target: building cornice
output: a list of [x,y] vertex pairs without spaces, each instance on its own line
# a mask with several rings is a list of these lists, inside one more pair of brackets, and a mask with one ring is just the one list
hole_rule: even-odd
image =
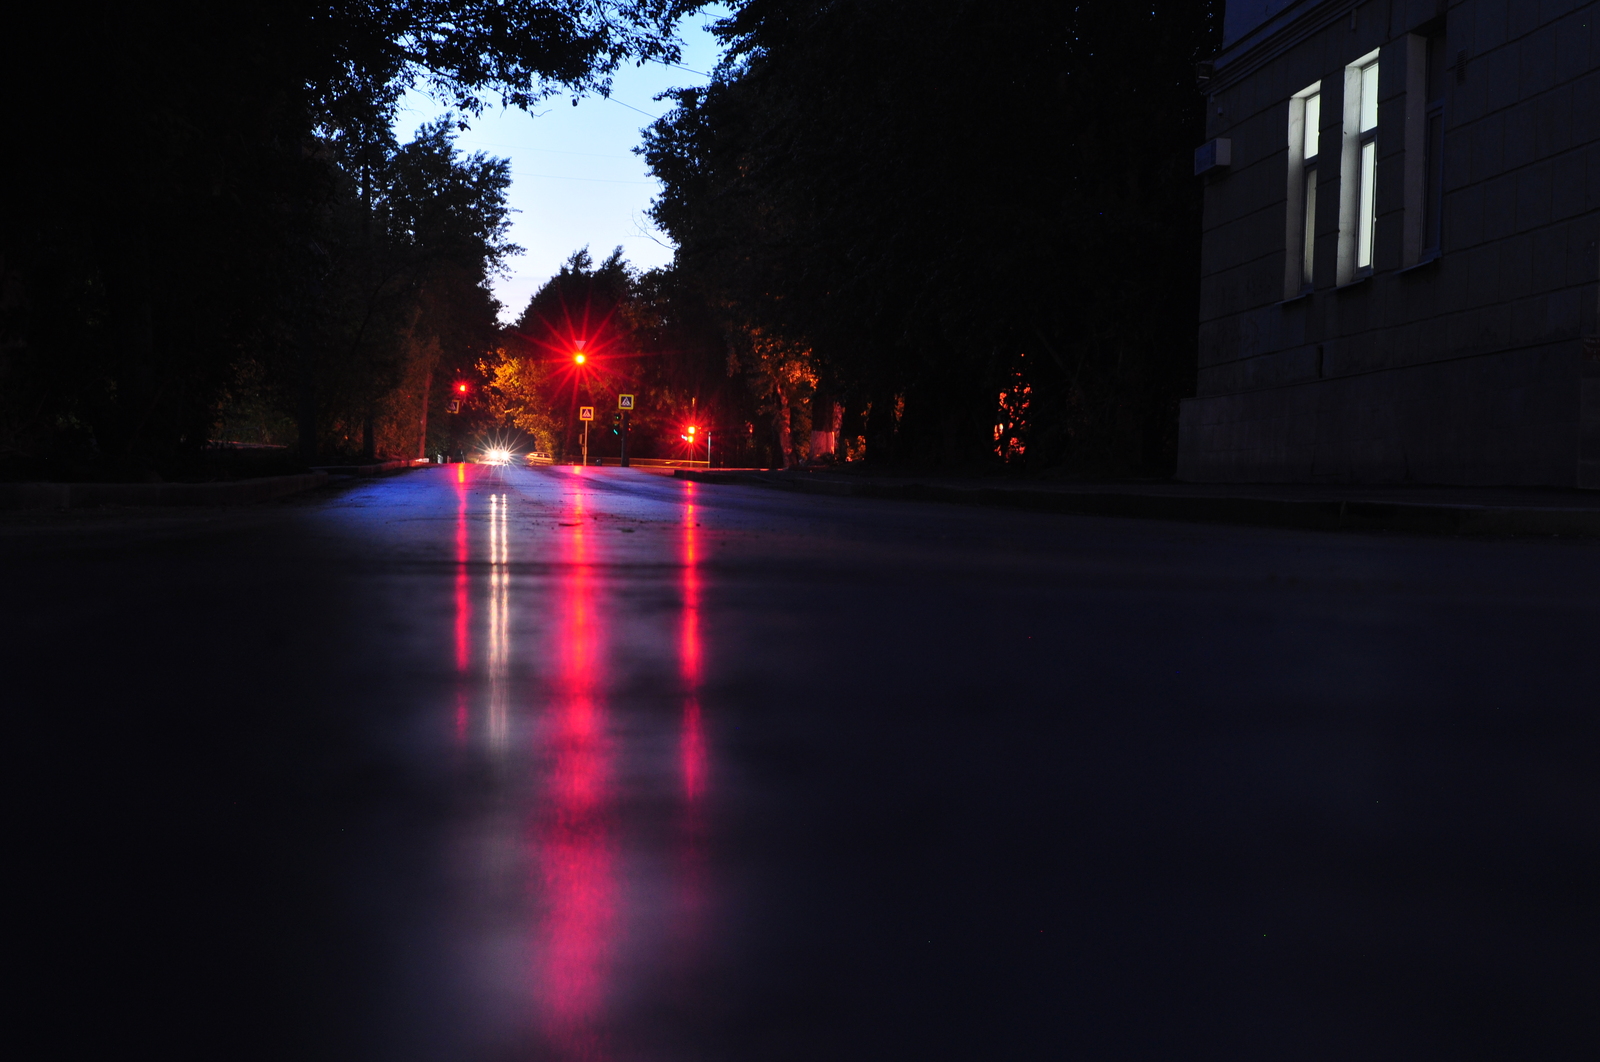
[[[1264,22],[1219,53],[1214,61],[1214,73],[1207,87],[1208,94],[1226,90],[1256,71],[1267,62],[1360,9],[1369,7],[1381,10],[1387,23],[1392,5],[1391,0],[1299,0]],[[1462,0],[1438,0],[1438,14],[1442,15]]]

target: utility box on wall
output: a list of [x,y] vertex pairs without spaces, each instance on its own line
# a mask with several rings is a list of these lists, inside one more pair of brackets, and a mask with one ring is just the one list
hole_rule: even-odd
[[1194,175],[1199,176],[1220,169],[1230,167],[1232,162],[1232,141],[1228,138],[1215,138],[1197,148],[1194,157]]

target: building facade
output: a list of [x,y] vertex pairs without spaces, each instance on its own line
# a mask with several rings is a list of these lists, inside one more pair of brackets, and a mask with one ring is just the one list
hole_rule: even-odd
[[1487,484],[1600,487],[1600,149],[1600,0],[1228,0],[1223,48],[1207,82],[1209,142],[1195,155],[1205,192],[1198,396],[1183,403],[1178,478],[1194,481]]

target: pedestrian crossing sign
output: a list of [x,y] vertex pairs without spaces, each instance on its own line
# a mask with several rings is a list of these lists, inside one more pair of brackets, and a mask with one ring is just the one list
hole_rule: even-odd
[[618,406],[619,410],[633,410],[635,396],[632,394],[619,394],[618,399]]
[[590,406],[580,406],[579,416],[581,421],[592,421],[594,418],[594,407]]

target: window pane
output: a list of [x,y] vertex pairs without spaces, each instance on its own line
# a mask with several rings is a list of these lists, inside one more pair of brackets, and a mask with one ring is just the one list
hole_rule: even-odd
[[1427,164],[1425,198],[1425,250],[1436,250],[1440,247],[1442,203],[1442,161],[1443,113],[1434,113],[1428,117]]
[[1378,106],[1378,63],[1372,63],[1361,71],[1360,131],[1365,132],[1376,127]]
[[1316,198],[1317,170],[1313,167],[1306,170],[1304,200],[1303,271],[1303,284],[1310,287],[1313,283],[1316,218]]
[[1308,159],[1316,157],[1318,153],[1318,141],[1320,126],[1320,93],[1306,97],[1305,106],[1304,137],[1303,157]]
[[1445,73],[1448,63],[1446,47],[1446,39],[1443,33],[1429,38],[1427,48],[1427,96],[1430,103],[1442,100],[1445,92]]
[[1370,142],[1362,146],[1360,161],[1359,209],[1357,233],[1357,267],[1361,269],[1370,268],[1373,262],[1374,199],[1375,183],[1375,144]]

